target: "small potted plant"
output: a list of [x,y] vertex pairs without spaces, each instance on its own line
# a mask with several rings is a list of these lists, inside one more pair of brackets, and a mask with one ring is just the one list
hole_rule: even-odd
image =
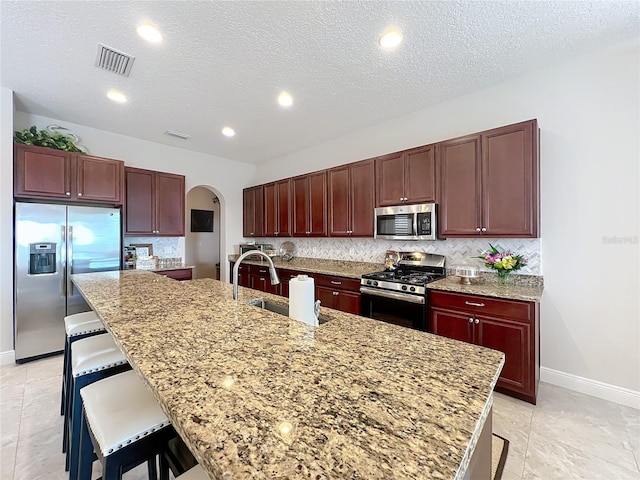
[[501,252],[491,244],[489,244],[491,250],[486,252],[481,256],[475,257],[484,260],[486,268],[487,267],[497,271],[500,285],[507,285],[511,273],[520,269],[527,264],[527,260],[524,256],[515,254],[509,250]]

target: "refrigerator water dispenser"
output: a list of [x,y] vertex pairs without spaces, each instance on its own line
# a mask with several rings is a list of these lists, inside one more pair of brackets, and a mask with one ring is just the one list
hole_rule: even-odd
[[30,250],[30,259],[29,274],[32,275],[56,273],[56,243],[35,243],[29,244]]

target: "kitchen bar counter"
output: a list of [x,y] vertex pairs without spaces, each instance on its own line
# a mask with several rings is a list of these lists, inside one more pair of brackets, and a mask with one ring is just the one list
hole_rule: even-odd
[[244,303],[260,295],[285,304],[287,299],[240,287],[240,301],[231,300],[231,285],[210,279],[179,282],[150,273],[136,270],[72,275],[73,281],[116,339],[134,369],[141,375],[189,448],[212,479],[354,479],[463,478],[485,422],[490,426],[492,392],[505,358],[500,352],[324,308],[322,314],[331,320],[316,328]]

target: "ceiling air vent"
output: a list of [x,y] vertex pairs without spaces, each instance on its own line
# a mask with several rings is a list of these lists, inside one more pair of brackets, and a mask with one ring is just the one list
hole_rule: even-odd
[[98,43],[98,48],[96,56],[95,65],[100,68],[125,76],[129,76],[135,57],[100,43]]
[[167,135],[179,138],[185,140],[186,140],[192,137],[190,135],[175,131],[171,130],[168,130],[164,133]]

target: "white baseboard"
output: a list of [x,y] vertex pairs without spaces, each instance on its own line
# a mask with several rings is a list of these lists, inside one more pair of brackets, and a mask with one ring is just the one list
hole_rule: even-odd
[[540,367],[540,379],[541,381],[589,395],[638,409],[640,409],[640,392],[625,388],[577,376],[545,367]]
[[16,351],[12,350],[10,351],[0,352],[0,365],[5,365],[14,364],[15,362],[15,352]]

